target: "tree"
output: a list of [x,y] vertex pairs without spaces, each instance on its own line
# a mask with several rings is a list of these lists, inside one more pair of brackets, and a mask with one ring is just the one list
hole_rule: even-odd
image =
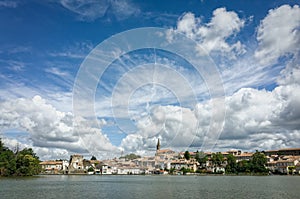
[[250,161],[245,160],[241,160],[243,161],[238,162],[237,167],[237,171],[240,172],[245,173],[249,173],[251,170],[251,165]]
[[227,173],[235,173],[237,171],[237,167],[236,158],[231,154],[230,153],[227,157],[227,163],[226,168],[225,168]]
[[137,155],[133,153],[126,155],[123,157],[128,160],[133,160],[138,158],[142,158],[141,157],[140,155]]
[[221,166],[223,164],[224,160],[223,154],[220,152],[216,152],[218,153],[213,153],[212,156],[212,163],[215,165]]
[[203,167],[204,167],[204,163],[205,165],[208,160],[207,156],[202,152],[198,152],[197,150],[195,158],[198,163],[199,161],[199,164]]
[[193,171],[189,168],[185,168],[183,167],[179,170],[182,171],[184,175],[187,173],[192,173]]
[[93,157],[92,155],[91,160],[97,160],[97,159],[94,155]]
[[267,159],[265,155],[262,153],[258,151],[256,151],[253,155],[251,161],[250,160],[251,166],[251,170],[254,172],[259,173],[263,173],[267,172],[267,168],[266,170],[265,166],[267,162]]
[[0,175],[5,176],[10,176],[14,175],[23,176],[27,176],[39,174],[41,170],[39,163],[39,159],[36,155],[31,148],[26,148],[16,153],[4,146],[0,138]]
[[173,174],[175,170],[176,171],[177,170],[173,167],[169,170],[169,174]]
[[189,151],[185,151],[184,156],[186,160],[189,160],[191,156],[190,155]]
[[88,172],[94,172],[94,168],[93,167],[89,167],[88,170]]
[[9,176],[14,174],[16,169],[16,164],[15,157],[14,153],[10,150],[6,149],[3,145],[2,151],[0,151],[0,175],[5,176]]
[[17,153],[16,156],[16,175],[21,176],[30,176],[39,174],[41,170],[39,163],[40,162],[38,157],[36,155],[31,148],[26,148]]
[[2,139],[0,137],[0,151],[1,153],[4,149],[4,144],[2,143]]

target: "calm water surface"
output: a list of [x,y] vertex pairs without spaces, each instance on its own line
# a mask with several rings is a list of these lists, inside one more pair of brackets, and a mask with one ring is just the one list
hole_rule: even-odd
[[0,178],[0,199],[27,198],[45,199],[52,198],[78,198],[82,199],[89,198],[184,198],[284,198],[286,199],[291,198],[295,199],[300,197],[300,176],[103,176],[97,175],[87,176],[46,176],[27,178]]

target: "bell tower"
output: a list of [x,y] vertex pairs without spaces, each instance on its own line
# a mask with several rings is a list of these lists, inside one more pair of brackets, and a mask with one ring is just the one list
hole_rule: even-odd
[[158,140],[156,148],[157,151],[160,150],[160,139],[158,137]]

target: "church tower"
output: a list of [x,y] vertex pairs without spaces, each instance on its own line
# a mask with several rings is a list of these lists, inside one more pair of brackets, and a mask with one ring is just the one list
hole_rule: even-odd
[[160,150],[160,139],[158,138],[157,146],[156,147],[157,151]]

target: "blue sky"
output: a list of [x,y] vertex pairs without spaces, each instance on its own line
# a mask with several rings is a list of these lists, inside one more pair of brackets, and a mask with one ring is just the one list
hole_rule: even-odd
[[[5,143],[12,148],[18,143],[23,147],[33,147],[42,158],[47,159],[65,157],[73,153],[96,154],[102,157],[118,156],[123,151],[144,154],[153,153],[157,139],[161,139],[163,147],[168,147],[178,151],[187,149],[194,150],[226,150],[231,149],[254,150],[264,150],[287,147],[297,147],[300,140],[300,114],[298,110],[300,103],[299,75],[300,41],[300,10],[298,1],[218,1],[140,1],[112,0],[98,1],[60,0],[36,1],[0,0],[0,114],[0,134]],[[95,99],[93,103],[97,126],[87,118],[82,118],[84,125],[79,127],[74,126],[73,88],[84,61],[92,50],[100,49],[103,42],[117,37],[125,31],[147,27],[156,27],[166,29],[166,41],[180,34],[198,44],[215,65],[222,83],[224,107],[214,101],[209,89],[209,83],[203,74],[197,74],[194,66],[185,59],[171,52],[157,49],[142,49],[124,54],[116,50],[116,57],[113,63],[108,66],[101,77],[95,77],[99,83],[94,93]],[[208,135],[215,125],[218,129],[218,136]],[[183,92],[191,87],[196,100],[192,102],[190,92]],[[219,119],[217,110],[224,113],[223,119]],[[127,88],[130,93],[129,99],[125,99]],[[152,78],[154,83],[146,84]],[[196,56],[197,52],[191,51]]]

